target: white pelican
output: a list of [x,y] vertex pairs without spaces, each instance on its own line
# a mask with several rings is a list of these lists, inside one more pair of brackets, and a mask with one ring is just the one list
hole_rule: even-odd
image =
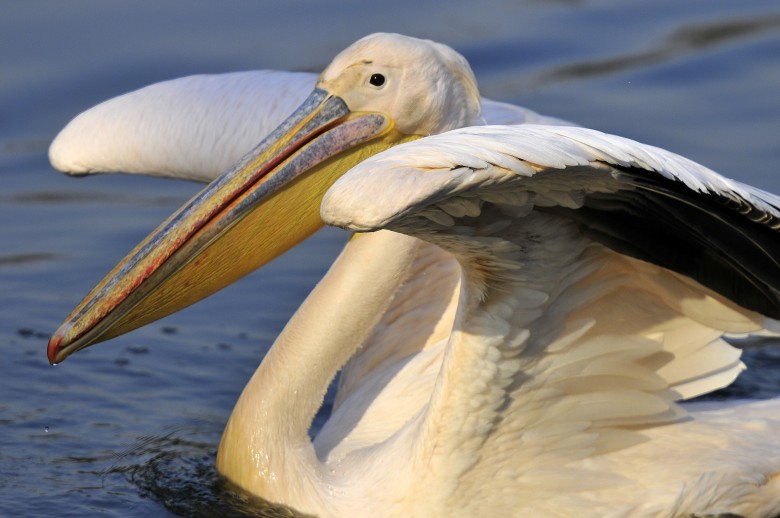
[[[482,113],[475,80],[465,59],[442,44],[380,33],[362,39],[338,55],[317,80],[316,89],[276,131],[155,230],[84,299],[49,342],[49,359],[56,363],[78,350],[142,325],[213,293],[301,240],[324,222],[359,232],[287,325],[242,393],[224,432],[217,459],[219,473],[252,493],[319,516],[673,516],[734,514],[762,518],[780,514],[780,404],[776,402],[682,405],[676,403],[730,384],[742,369],[739,352],[721,337],[780,331],[780,198],[720,176],[671,152],[583,128],[559,126],[510,106],[493,105],[506,118],[513,112],[542,124],[491,126],[493,113]],[[148,88],[93,109],[72,122],[51,146],[52,163],[69,171],[128,170],[204,178],[237,149],[210,156],[233,144],[258,112],[271,111],[277,120],[297,102],[310,76],[298,76],[285,92],[273,93],[273,82],[292,76],[268,75],[188,78]],[[312,442],[307,434],[328,386],[340,369],[342,374],[333,414]],[[242,88],[255,81],[270,88],[258,95],[271,105],[256,108],[241,102],[255,95]],[[193,103],[191,120],[169,122],[172,113],[182,114]],[[238,90],[218,91],[229,82]]]

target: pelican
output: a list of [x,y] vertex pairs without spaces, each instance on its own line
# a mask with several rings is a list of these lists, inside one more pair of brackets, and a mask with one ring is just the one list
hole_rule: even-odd
[[[153,86],[103,104],[76,118],[53,142],[50,153],[54,166],[77,174],[117,170],[206,179],[251,145],[247,139],[268,136],[149,235],[88,294],[51,338],[47,355],[53,364],[81,349],[143,325],[205,297],[289,249],[325,223],[356,232],[337,260],[285,327],[239,397],[219,445],[217,468],[223,477],[254,494],[318,516],[697,516],[729,514],[766,518],[780,513],[780,406],[779,402],[679,403],[730,384],[743,369],[739,350],[722,338],[780,332],[780,198],[726,178],[671,152],[481,99],[467,60],[443,44],[392,34],[376,34],[361,39],[336,56],[320,76],[261,73],[189,78]],[[339,389],[331,416],[312,441],[307,433],[329,385],[340,371]]]

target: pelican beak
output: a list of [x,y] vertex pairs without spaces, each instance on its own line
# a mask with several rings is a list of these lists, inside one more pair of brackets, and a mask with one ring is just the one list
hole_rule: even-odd
[[325,191],[346,171],[369,156],[414,137],[402,134],[393,128],[392,120],[384,115],[372,112],[351,112],[342,99],[318,88],[293,114],[253,150],[179,209],[138,245],[77,306],[48,342],[48,358],[52,364],[60,362],[76,351],[135,329],[188,306],[228,285],[272,260],[321,228],[319,206]]

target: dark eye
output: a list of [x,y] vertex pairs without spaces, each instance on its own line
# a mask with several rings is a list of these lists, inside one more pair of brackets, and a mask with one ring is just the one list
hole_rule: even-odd
[[382,86],[385,82],[386,80],[384,75],[377,73],[373,73],[369,79],[369,83],[374,86],[378,87]]

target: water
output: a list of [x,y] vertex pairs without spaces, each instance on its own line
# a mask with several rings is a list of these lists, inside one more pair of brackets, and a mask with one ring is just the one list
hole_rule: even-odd
[[[461,2],[405,1],[357,7],[350,2],[159,3],[82,1],[0,2],[0,46],[0,343],[3,359],[0,369],[0,516],[165,516],[286,515],[221,484],[212,467],[219,435],[238,394],[276,334],[342,246],[346,235],[334,230],[323,231],[287,257],[196,306],[102,346],[91,348],[54,369],[45,360],[47,337],[81,298],[136,242],[201,186],[189,183],[120,175],[75,180],[52,172],[45,155],[49,141],[74,114],[102,100],[152,82],[188,74],[259,68],[320,70],[335,53],[360,36],[382,29],[445,41],[469,57],[485,95],[674,150],[727,175],[778,193],[780,149],[780,8],[773,0],[628,2],[560,0]],[[745,355],[751,370],[719,397],[768,397],[780,393],[780,352],[761,343]]]

